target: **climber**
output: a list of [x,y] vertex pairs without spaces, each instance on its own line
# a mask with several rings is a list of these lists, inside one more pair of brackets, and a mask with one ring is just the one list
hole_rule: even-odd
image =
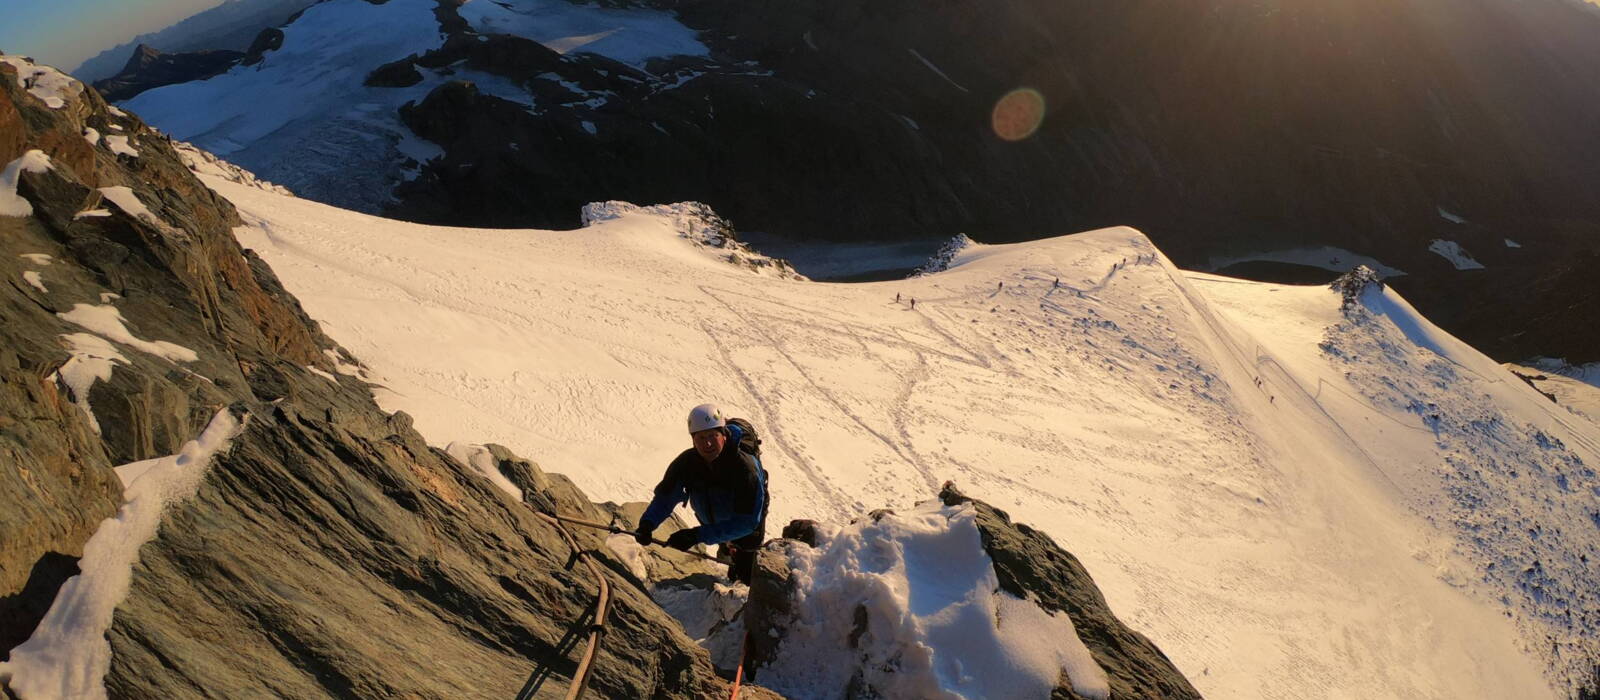
[[768,505],[766,474],[760,462],[760,441],[750,423],[740,418],[725,419],[721,411],[710,403],[692,408],[687,426],[694,445],[677,456],[668,467],[640,521],[635,537],[642,546],[651,543],[651,533],[682,503],[688,501],[700,525],[676,531],[667,540],[667,545],[685,552],[696,544],[720,544],[731,559],[729,578],[748,584],[753,574],[757,551],[764,540],[764,528]]

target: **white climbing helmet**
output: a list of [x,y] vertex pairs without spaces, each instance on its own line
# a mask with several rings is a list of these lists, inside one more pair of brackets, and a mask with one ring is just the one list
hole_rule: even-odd
[[716,405],[707,403],[692,408],[688,418],[688,429],[691,434],[705,430],[725,427],[725,421],[722,413]]

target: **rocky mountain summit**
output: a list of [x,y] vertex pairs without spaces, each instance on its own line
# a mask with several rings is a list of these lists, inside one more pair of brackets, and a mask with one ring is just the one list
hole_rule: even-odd
[[[676,553],[635,560],[607,546],[604,532],[580,528],[564,532],[536,511],[551,511],[602,522],[629,516],[627,508],[594,504],[568,480],[496,446],[429,446],[402,413],[385,414],[374,402],[360,362],[326,336],[260,258],[236,243],[237,211],[198,180],[191,169],[216,169],[240,184],[273,189],[173,142],[77,82],[8,56],[0,68],[0,276],[0,329],[0,642],[0,690],[22,698],[74,696],[153,697],[273,696],[550,697],[566,694],[596,613],[596,582],[577,560],[580,549],[596,561],[611,591],[604,635],[587,685],[595,697],[722,698],[730,689],[708,655],[651,596],[648,581],[712,578]],[[1045,539],[977,503],[1001,582],[1072,616],[1118,688],[1154,688],[1168,697],[1194,697],[1154,646],[1110,619],[1087,577]],[[776,697],[746,682],[741,698]]]

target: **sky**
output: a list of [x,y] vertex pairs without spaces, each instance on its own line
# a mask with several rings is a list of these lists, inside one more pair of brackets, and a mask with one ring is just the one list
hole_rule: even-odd
[[5,22],[0,22],[0,52],[30,56],[40,62],[70,71],[95,54],[142,34],[162,29],[199,12],[221,4],[221,0],[6,0]]

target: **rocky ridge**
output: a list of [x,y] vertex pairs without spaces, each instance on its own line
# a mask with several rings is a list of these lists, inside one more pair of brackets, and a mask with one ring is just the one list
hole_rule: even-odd
[[[320,332],[257,256],[239,247],[230,230],[240,222],[232,206],[199,183],[166,138],[76,84],[51,101],[29,93],[11,63],[0,65],[0,161],[18,164],[12,183],[28,214],[0,216],[0,328],[0,416],[0,640],[6,653],[29,637],[102,519],[119,509],[124,488],[112,466],[174,454],[223,408],[245,419],[229,450],[213,458],[194,496],[168,507],[157,535],[140,549],[130,585],[105,633],[112,652],[103,687],[117,697],[363,696],[468,697],[563,694],[576,665],[576,646],[594,602],[594,585],[558,532],[467,465],[426,444],[403,413],[384,414],[351,367],[360,364]],[[609,631],[589,688],[605,697],[701,697],[728,692],[701,650],[647,597],[638,581],[593,532],[578,531],[577,542],[603,560],[613,590]],[[562,479],[501,451],[497,465],[523,484],[530,501],[597,519],[604,513]],[[85,136],[89,131],[126,136],[121,148]]]
[[228,70],[245,56],[243,52],[220,49],[181,53],[164,53],[141,43],[119,73],[109,78],[95,82],[94,86],[109,102],[128,99],[146,90],[165,85],[209,78]]

